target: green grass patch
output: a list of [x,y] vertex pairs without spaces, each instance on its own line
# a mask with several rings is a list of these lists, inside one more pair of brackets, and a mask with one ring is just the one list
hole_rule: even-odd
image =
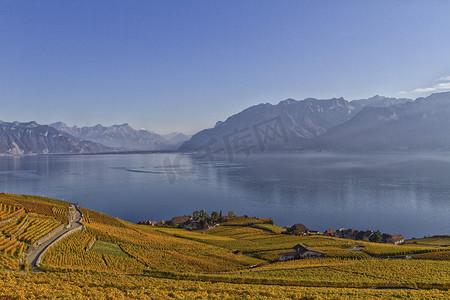
[[118,257],[128,257],[128,255],[116,244],[99,240],[98,239],[90,250],[97,253],[110,255]]

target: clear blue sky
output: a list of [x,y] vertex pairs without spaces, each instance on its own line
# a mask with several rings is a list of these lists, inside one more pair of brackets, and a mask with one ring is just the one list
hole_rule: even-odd
[[71,125],[119,124],[126,122],[136,128],[145,128],[161,133],[176,131],[193,133],[248,107],[263,102],[275,103],[286,98],[302,99],[308,97],[324,98],[341,97],[351,100],[375,95],[416,97],[450,89],[450,1],[267,1],[261,0],[215,1],[211,0],[149,1],[87,1],[41,1],[0,0],[0,119],[6,121],[37,121],[43,124],[62,120]]

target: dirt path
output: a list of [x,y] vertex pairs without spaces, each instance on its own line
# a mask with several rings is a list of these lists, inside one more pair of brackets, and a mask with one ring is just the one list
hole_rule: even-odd
[[356,251],[354,252],[358,251],[362,251],[364,248],[364,247],[360,245],[356,245],[352,248],[346,248],[342,250],[351,251]]
[[69,214],[68,219],[69,217],[69,224],[62,231],[58,231],[58,229],[56,229],[50,233],[50,234],[57,230],[57,234],[45,241],[34,250],[27,254],[26,258],[31,266],[33,271],[38,271],[38,258],[44,254],[46,250],[62,236],[67,233],[79,227],[83,226],[81,222],[82,215],[81,212],[77,206],[73,204],[70,205],[73,209]]

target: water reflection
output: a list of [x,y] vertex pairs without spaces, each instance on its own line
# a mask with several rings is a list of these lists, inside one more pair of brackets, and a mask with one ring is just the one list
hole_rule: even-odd
[[[189,213],[199,209],[233,211],[237,213],[273,218],[277,224],[284,225],[301,222],[313,229],[324,230],[328,228],[351,227],[359,229],[378,229],[391,233],[399,232],[409,237],[450,232],[450,203],[448,196],[450,189],[450,157],[447,153],[433,154],[410,154],[406,153],[367,155],[341,155],[309,153],[291,153],[291,154],[235,156],[232,163],[227,162],[227,157],[216,156],[211,160],[192,155],[165,154],[58,156],[0,157],[0,190],[4,192],[34,194],[63,199],[134,222],[145,219],[158,220]],[[169,161],[176,180],[170,183],[164,161]]]

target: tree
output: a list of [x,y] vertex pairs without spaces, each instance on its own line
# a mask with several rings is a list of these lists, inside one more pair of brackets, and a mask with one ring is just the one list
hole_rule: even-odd
[[199,211],[194,211],[193,214],[193,220],[196,221],[199,219]]
[[213,211],[211,215],[211,222],[215,222],[219,221],[220,216],[219,213],[218,213],[214,211]]
[[370,238],[371,243],[372,242],[381,243],[383,239],[382,236],[381,232],[379,230],[373,234]]
[[236,217],[236,216],[233,211],[228,211],[228,217],[231,218]]
[[200,217],[204,220],[206,220],[210,218],[210,217],[207,212],[203,209],[200,211]]

